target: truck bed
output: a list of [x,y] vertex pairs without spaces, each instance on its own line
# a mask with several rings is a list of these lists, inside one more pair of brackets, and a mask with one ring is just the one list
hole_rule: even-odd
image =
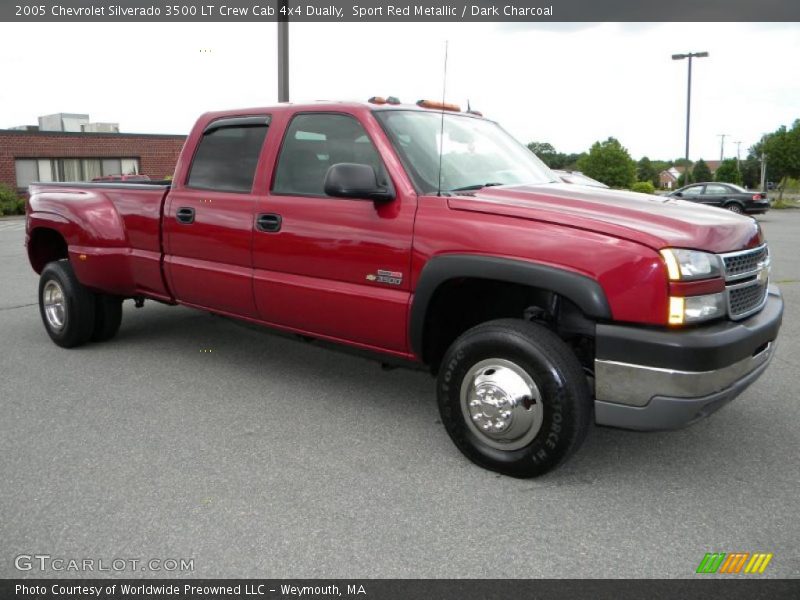
[[167,300],[171,300],[161,269],[163,245],[161,223],[165,199],[170,189],[170,182],[151,181],[147,182],[75,183],[35,183],[30,186],[29,235],[35,235],[36,228],[54,220],[65,219],[79,225],[69,240],[69,256],[79,278],[87,286],[126,296],[143,294]]

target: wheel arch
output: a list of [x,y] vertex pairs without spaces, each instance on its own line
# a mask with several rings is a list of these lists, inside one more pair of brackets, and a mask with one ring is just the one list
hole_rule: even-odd
[[603,289],[597,281],[580,273],[533,262],[507,258],[459,254],[448,254],[431,258],[423,268],[416,286],[409,317],[409,342],[412,350],[425,364],[431,364],[428,342],[430,324],[429,319],[434,301],[440,291],[455,281],[466,279],[513,285],[554,293],[572,302],[590,320],[611,320],[611,310]]
[[40,226],[32,229],[28,235],[27,246],[27,250],[29,261],[33,269],[37,274],[41,274],[42,271],[47,264],[53,261],[68,258],[68,244],[65,235],[57,227]]

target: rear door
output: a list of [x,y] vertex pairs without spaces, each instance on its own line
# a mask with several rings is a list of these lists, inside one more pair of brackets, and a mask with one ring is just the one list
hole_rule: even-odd
[[[376,147],[376,142],[384,145],[388,153],[388,144],[374,119],[364,124],[351,113],[307,112],[291,115],[285,127],[270,190],[259,202],[253,246],[255,296],[259,313],[265,321],[296,330],[400,353],[407,351],[406,317],[410,292],[410,259],[416,196],[408,191],[410,184],[395,180],[405,175],[398,173],[390,176]],[[329,167],[337,163],[358,163],[372,165],[381,180],[392,179],[397,197],[389,202],[327,197],[324,191],[324,178]]]
[[186,180],[178,183],[169,194],[164,216],[165,270],[171,288],[176,298],[183,303],[242,316],[257,317],[252,284],[252,248],[254,216],[258,198],[253,189],[255,173],[268,130],[269,115],[221,118],[208,124],[200,137]]
[[708,183],[705,187],[703,198],[703,203],[712,206],[722,207],[731,196],[732,192],[728,186],[722,184],[712,183]]

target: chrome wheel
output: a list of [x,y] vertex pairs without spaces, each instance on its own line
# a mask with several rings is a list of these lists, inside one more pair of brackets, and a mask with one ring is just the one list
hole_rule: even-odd
[[49,327],[54,331],[60,331],[64,328],[66,321],[66,307],[63,289],[57,281],[53,280],[49,280],[45,285],[42,292],[42,298],[45,316]]
[[510,451],[525,447],[535,438],[541,427],[543,419],[543,405],[539,389],[528,373],[518,365],[510,361],[502,359],[488,359],[475,364],[468,372],[462,383],[460,394],[463,416],[471,430],[485,443],[495,448]]
[[731,204],[726,208],[730,211],[737,214],[743,214],[743,211],[740,205],[736,204]]

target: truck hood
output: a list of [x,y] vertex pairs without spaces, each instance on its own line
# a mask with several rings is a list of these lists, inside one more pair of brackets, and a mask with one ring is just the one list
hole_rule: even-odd
[[763,242],[762,231],[754,219],[717,208],[708,207],[675,198],[608,189],[586,187],[577,185],[553,183],[540,185],[518,185],[483,188],[473,194],[450,197],[448,203],[451,209],[507,216],[551,223],[602,233],[644,244],[656,250],[666,247],[675,247],[697,249],[718,253],[733,251],[756,246]]

